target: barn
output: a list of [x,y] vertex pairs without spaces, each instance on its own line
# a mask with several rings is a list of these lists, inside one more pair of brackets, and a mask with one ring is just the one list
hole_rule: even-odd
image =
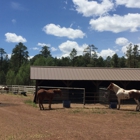
[[108,85],[112,82],[116,83],[116,84],[125,89],[136,89],[140,90],[140,69],[138,68],[109,68],[81,67],[72,67],[44,66],[31,66],[30,69],[30,79],[35,80],[36,82],[36,91],[40,88],[51,88],[58,87],[64,90],[65,94],[64,99],[67,98],[67,99],[71,98],[77,102],[79,98],[79,102],[90,103],[94,103],[99,102],[100,96],[99,98],[100,91],[105,90]]

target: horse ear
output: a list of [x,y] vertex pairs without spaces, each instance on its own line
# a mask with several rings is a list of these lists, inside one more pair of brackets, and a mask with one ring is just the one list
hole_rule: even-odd
[[113,85],[112,81],[111,84],[112,85]]

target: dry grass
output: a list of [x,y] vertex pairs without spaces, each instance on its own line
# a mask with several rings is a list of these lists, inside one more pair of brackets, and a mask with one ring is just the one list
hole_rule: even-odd
[[135,105],[122,105],[120,110],[113,109],[109,109],[108,106],[105,106],[98,104],[85,105],[84,109],[82,104],[71,104],[71,108],[63,108],[63,104],[52,104],[52,110],[47,109],[48,105],[46,103],[45,106],[46,110],[40,111],[38,107],[32,103],[33,97],[32,95],[26,97],[19,95],[4,94],[0,94],[0,136],[0,140],[64,140],[62,139],[69,140],[113,140],[111,139],[117,140],[119,139],[124,140],[134,140],[139,138],[140,122],[140,112],[135,111]]

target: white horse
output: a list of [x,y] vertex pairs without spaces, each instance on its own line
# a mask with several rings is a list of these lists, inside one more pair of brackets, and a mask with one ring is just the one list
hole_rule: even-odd
[[140,96],[140,91],[134,89],[130,90],[126,90],[113,83],[112,83],[106,88],[109,90],[111,90],[115,92],[118,100],[118,111],[120,109],[120,105],[121,99],[127,99],[134,98],[135,102],[137,103],[136,110],[136,111],[140,111],[140,104],[139,100]]

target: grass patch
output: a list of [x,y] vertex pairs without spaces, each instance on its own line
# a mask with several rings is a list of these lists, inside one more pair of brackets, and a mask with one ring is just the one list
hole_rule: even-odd
[[38,107],[37,106],[32,100],[28,99],[29,100],[25,100],[24,103],[34,107]]
[[74,113],[79,113],[83,112],[83,109],[74,109],[76,110],[72,110],[72,113],[76,114]]
[[111,111],[111,114],[115,114],[116,112],[115,111]]
[[75,114],[76,113],[87,113],[85,114],[89,113],[102,114],[106,114],[108,112],[102,109],[97,108],[99,109],[95,108],[97,109],[94,108],[90,109],[81,108],[83,109],[76,109],[69,111]]
[[140,114],[140,112],[136,111],[131,111],[126,114],[133,114],[131,115],[135,114],[133,115]]
[[105,114],[108,113],[104,110],[100,109],[93,109],[93,107],[91,112],[97,114]]

